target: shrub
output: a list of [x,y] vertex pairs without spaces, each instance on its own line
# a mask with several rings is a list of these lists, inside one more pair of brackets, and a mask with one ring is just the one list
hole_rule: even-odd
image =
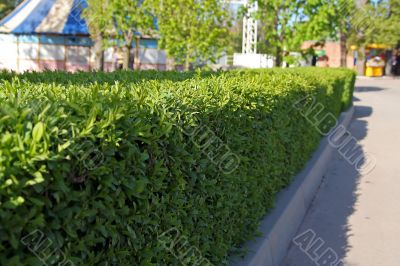
[[[151,78],[155,72],[102,74],[82,73],[73,75],[60,73],[32,73],[21,75],[2,73],[3,79],[0,86],[0,265],[40,265],[34,250],[48,263],[63,260],[79,265],[178,265],[182,259],[191,264],[201,256],[203,266],[208,261],[217,265],[226,263],[228,254],[254,235],[260,220],[273,205],[275,196],[305,164],[318,144],[321,136],[292,105],[306,96],[314,97],[336,115],[350,103],[354,82],[354,73],[344,69],[308,69],[240,71],[213,73],[184,73],[166,72],[156,79]],[[198,257],[183,256],[182,249],[170,250],[161,237],[172,230],[185,238],[185,244]],[[51,247],[47,251],[36,245],[40,237],[48,239]],[[43,254],[51,250],[55,252],[46,259]]]

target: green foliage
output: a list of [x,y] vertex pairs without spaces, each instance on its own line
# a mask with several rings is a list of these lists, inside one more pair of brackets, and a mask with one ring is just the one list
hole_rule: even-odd
[[338,38],[338,31],[344,18],[340,16],[341,12],[338,12],[338,6],[343,7],[341,2],[345,1],[347,3],[352,0],[339,0],[335,1],[329,0],[289,0],[285,1],[277,0],[253,0],[258,3],[259,10],[256,15],[261,22],[260,43],[259,47],[262,52],[269,54],[274,55],[276,59],[276,66],[280,66],[283,58],[286,52],[295,51],[299,51],[304,41],[308,40],[323,41],[329,38]]
[[[26,72],[23,74],[19,75],[19,78],[30,83],[37,83],[69,85],[87,85],[95,83],[101,83],[114,84],[115,82],[122,83],[125,85],[152,80],[156,80],[160,81],[167,80],[175,82],[195,78],[204,78],[219,74],[219,72],[196,71],[190,72],[164,71],[151,70],[136,72],[122,70],[118,71],[114,71],[109,73],[98,71],[69,73],[68,75],[63,71],[54,72],[52,71],[44,71],[39,74],[34,72]],[[0,73],[1,80],[13,81],[11,80],[18,74],[4,71]]]
[[400,0],[391,0],[389,1],[379,1],[375,3],[370,2],[357,9],[352,19],[351,24],[354,26],[349,29],[349,43],[361,47],[373,43],[383,44],[393,48],[400,43],[400,34],[399,30],[400,24]]
[[85,20],[90,32],[94,40],[99,35],[104,36],[108,32],[110,32],[110,21],[112,20],[111,13],[111,8],[109,0],[87,0],[87,7],[83,7],[82,6],[83,10],[82,14]]
[[261,31],[260,36],[261,38],[259,47],[261,51],[265,52],[265,53],[274,55],[276,59],[276,66],[281,66],[283,54],[284,51],[293,51],[295,47],[297,48],[302,43],[292,43],[294,42],[299,42],[295,35],[301,18],[300,13],[304,5],[303,1],[293,0],[286,1],[274,0],[257,0],[259,9],[256,17],[261,21]]
[[313,40],[323,42],[327,40],[339,40],[342,34],[346,34],[351,26],[351,19],[356,9],[356,4],[354,0],[314,0],[310,1],[306,1],[304,7],[304,13],[306,16],[306,23],[299,25],[299,35],[306,40]]
[[88,5],[84,10],[83,15],[86,20],[92,38],[95,42],[95,47],[96,69],[103,69],[104,57],[103,51],[106,47],[117,46],[123,47],[124,53],[124,60],[123,65],[124,69],[128,69],[130,65],[131,57],[130,49],[136,42],[136,62],[138,61],[139,53],[139,48],[140,38],[145,35],[151,33],[154,27],[154,17],[150,12],[148,1],[130,0],[87,0]]
[[114,28],[114,35],[117,37],[119,46],[124,47],[124,64],[123,62],[124,69],[128,69],[130,62],[130,50],[135,41],[136,44],[136,51],[135,60],[138,64],[139,56],[139,45],[141,36],[151,33],[154,26],[154,16],[151,14],[148,0],[109,0],[110,4],[110,12],[112,15],[112,19],[110,23]]
[[98,70],[104,70],[104,51],[108,43],[105,37],[110,34],[112,27],[111,23],[112,19],[111,5],[109,4],[109,0],[87,0],[87,6],[84,6],[81,1],[81,5],[74,8],[82,8],[82,15],[85,20],[90,33],[90,37],[94,42],[94,68]]
[[157,16],[160,38],[160,45],[162,49],[165,49],[168,55],[175,59],[177,64],[185,64],[185,68],[188,69],[190,64],[197,65],[210,61],[213,62],[221,56],[221,53],[226,51],[226,47],[228,43],[229,13],[223,1],[215,0],[156,0],[152,2],[154,12]]
[[[75,265],[179,265],[178,259],[164,248],[156,238],[172,228],[176,228],[188,241],[189,245],[199,249],[202,255],[216,265],[226,264],[228,252],[254,236],[260,220],[273,205],[275,196],[305,164],[318,144],[321,136],[292,105],[301,98],[312,96],[327,107],[327,111],[337,115],[350,104],[355,74],[350,70],[309,68],[305,69],[281,69],[208,73],[145,72],[89,73],[68,74],[47,72],[43,74],[27,73],[19,76],[11,73],[0,73],[0,265],[39,265],[38,259],[21,243],[21,238],[36,230],[41,230]],[[209,160],[208,155],[182,129],[195,129],[204,124],[240,158],[239,167],[231,173],[225,173]],[[87,168],[92,153],[100,153],[104,156],[97,164]]]
[[0,21],[4,17],[15,8],[19,1],[15,0],[2,0],[0,4]]
[[[133,0],[109,0],[111,5],[113,21],[115,28],[115,32],[117,36],[122,35],[122,41],[133,40],[135,32],[139,34],[140,33],[145,35],[149,30],[153,28],[154,18],[151,14],[149,5],[147,1],[139,0],[131,1]],[[131,42],[126,44],[131,45]]]

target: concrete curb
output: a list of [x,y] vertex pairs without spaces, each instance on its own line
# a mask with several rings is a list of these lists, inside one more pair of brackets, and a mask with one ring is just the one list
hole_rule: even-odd
[[[302,222],[308,208],[312,201],[325,173],[333,155],[335,148],[328,144],[328,137],[324,137],[321,142],[318,148],[304,168],[294,179],[290,186],[278,194],[275,208],[267,215],[262,220],[259,229],[263,235],[245,244],[245,248],[249,251],[243,259],[231,258],[230,266],[279,266],[286,254],[288,248],[298,229]],[[354,114],[354,108],[352,105],[347,111],[342,113],[339,119],[339,124],[347,128]]]

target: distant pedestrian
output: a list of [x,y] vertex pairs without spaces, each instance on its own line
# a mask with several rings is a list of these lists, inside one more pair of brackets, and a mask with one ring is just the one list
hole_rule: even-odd
[[399,64],[400,64],[399,60],[398,51],[396,50],[394,50],[390,60],[391,62],[391,74],[394,76],[398,75],[399,69]]
[[353,64],[354,70],[357,66],[358,60],[358,51],[355,50],[353,53]]
[[317,57],[318,56],[314,55],[313,54],[311,64],[312,66],[316,66],[317,62]]
[[398,50],[396,58],[396,62],[395,75],[400,75],[400,54]]

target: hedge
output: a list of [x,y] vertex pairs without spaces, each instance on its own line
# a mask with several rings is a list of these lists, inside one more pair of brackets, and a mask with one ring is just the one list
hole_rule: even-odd
[[212,75],[218,75],[220,72],[202,71],[185,72],[169,71],[146,70],[148,71],[133,72],[129,71],[117,71],[108,73],[106,72],[79,72],[66,74],[65,72],[60,71],[56,72],[52,71],[46,71],[39,74],[35,72],[26,72],[18,76],[15,72],[8,72],[6,71],[0,72],[0,76],[2,80],[10,81],[17,76],[21,79],[33,83],[52,83],[66,85],[84,85],[96,83],[103,83],[113,84],[117,81],[124,84],[129,84],[152,80],[159,80],[157,81],[167,80],[177,82],[197,77],[198,78],[206,78]]
[[[260,220],[273,206],[276,194],[290,183],[291,179],[305,164],[319,143],[321,135],[292,104],[300,99],[315,100],[326,106],[326,111],[336,116],[351,103],[355,73],[349,70],[308,68],[304,69],[241,71],[210,73],[141,72],[93,73],[66,74],[56,72],[22,74],[0,73],[0,265],[42,265],[38,256],[48,264],[71,265],[177,265],[184,263],[189,265],[226,264],[229,254],[236,251],[244,241],[254,237]],[[171,241],[172,231],[186,241],[173,246],[164,241]],[[47,243],[49,247],[46,251],[45,246],[37,243]]]

